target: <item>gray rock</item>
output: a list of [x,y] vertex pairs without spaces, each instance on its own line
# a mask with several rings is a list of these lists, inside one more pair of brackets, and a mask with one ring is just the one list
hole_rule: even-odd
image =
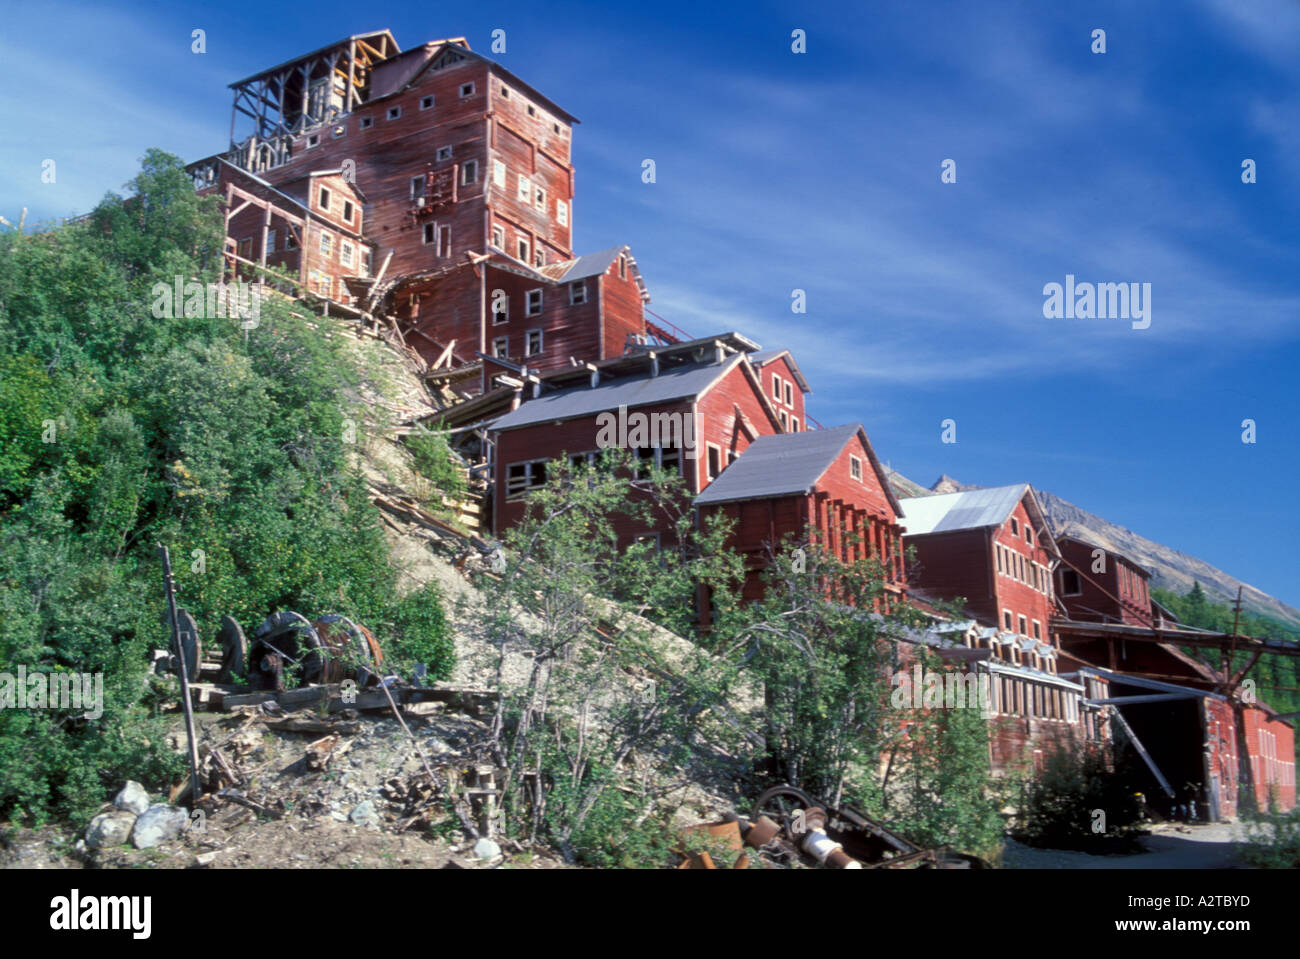
[[373,802],[369,800],[365,800],[356,806],[350,814],[350,818],[351,822],[357,825],[364,825],[378,822],[378,816]]
[[150,808],[151,802],[148,794],[142,785],[134,781],[127,781],[125,785],[115,798],[114,805],[117,809],[128,811],[138,816]]
[[183,809],[162,804],[152,806],[137,818],[132,835],[132,841],[137,849],[151,848],[161,842],[177,838],[189,825],[189,814]]
[[137,819],[136,814],[125,810],[113,810],[94,817],[89,824],[85,836],[86,845],[91,849],[110,848],[121,845],[129,839]]
[[473,853],[475,857],[481,860],[489,860],[494,859],[501,855],[501,850],[499,845],[495,842],[486,838],[480,838],[475,844],[473,848]]

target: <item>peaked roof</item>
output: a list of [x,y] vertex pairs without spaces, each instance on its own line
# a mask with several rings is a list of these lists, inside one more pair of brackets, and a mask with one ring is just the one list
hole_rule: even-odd
[[897,514],[901,511],[861,424],[851,424],[828,429],[760,436],[695,499],[696,506],[805,493],[811,490],[855,435],[860,437],[883,491]]
[[1040,531],[1039,542],[1047,545],[1052,553],[1060,555],[1045,518],[1029,484],[1022,483],[993,488],[972,490],[906,499],[904,509],[906,535],[920,535],[997,526],[1005,522],[1020,502],[1028,497],[1027,508],[1031,519]]
[[554,284],[572,282],[604,274],[616,260],[619,255],[626,255],[629,269],[638,286],[642,300],[649,303],[650,297],[639,268],[627,245],[618,246],[540,267],[536,267],[489,243],[487,250],[492,257],[491,266]]
[[802,392],[808,395],[812,392],[809,385],[795,361],[789,349],[770,349],[757,351],[750,355],[751,363],[757,368],[761,368],[781,357],[785,357]]
[[642,375],[604,381],[594,387],[583,386],[542,394],[521,404],[519,408],[504,415],[492,423],[492,430],[507,430],[535,424],[588,416],[625,406],[629,408],[668,402],[698,395],[745,360],[744,355],[737,353],[727,357],[721,362],[710,361],[686,364],[662,370],[658,375]]

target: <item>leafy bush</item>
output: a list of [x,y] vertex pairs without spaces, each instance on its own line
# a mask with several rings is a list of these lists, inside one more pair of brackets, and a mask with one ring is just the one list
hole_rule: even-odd
[[450,675],[455,664],[454,643],[444,610],[440,591],[435,584],[430,583],[400,599],[395,606],[393,641],[390,645],[395,663],[408,667],[421,662],[428,668],[427,678],[431,680],[444,679]]
[[1036,779],[1026,784],[1016,824],[1016,839],[1034,846],[1095,852],[1130,852],[1141,827],[1142,810],[1135,788],[1127,776],[1108,770],[1103,756],[1098,752],[1072,746],[1056,749],[1046,754],[1043,769]]
[[1287,813],[1275,812],[1258,816],[1247,824],[1247,843],[1242,852],[1242,859],[1249,865],[1259,868],[1294,869],[1300,868],[1300,809],[1293,809]]
[[0,619],[0,668],[103,673],[104,713],[97,720],[54,709],[0,711],[0,815],[31,823],[57,816],[83,817],[130,776],[159,791],[175,772],[177,758],[167,747],[158,706],[178,699],[146,676],[147,650],[168,644],[157,541],[171,548],[180,602],[211,638],[220,615],[231,614],[249,629],[272,611],[339,612],[365,624],[397,623],[397,648],[408,642],[442,674],[451,666],[434,591],[397,605],[396,572],[365,483],[349,464],[346,423],[359,374],[344,352],[297,316],[291,303],[271,295],[262,300],[259,326],[246,332],[227,316],[154,316],[155,284],[220,280],[222,221],[214,198],[197,196],[179,158],[151,150],[126,199],[110,194],[87,219],[38,233],[0,232]]
[[459,463],[441,434],[414,432],[407,437],[407,445],[412,455],[415,469],[430,482],[433,487],[448,498],[457,499],[465,495],[467,484]]

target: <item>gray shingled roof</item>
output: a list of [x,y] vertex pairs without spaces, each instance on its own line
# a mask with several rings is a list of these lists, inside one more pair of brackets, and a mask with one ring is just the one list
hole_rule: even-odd
[[759,437],[696,498],[695,505],[702,505],[801,493],[808,491],[832,463],[847,443],[862,428],[858,423],[829,429],[772,435]]
[[1028,490],[1027,484],[1015,484],[1007,486],[904,499],[902,503],[904,515],[903,524],[908,535],[922,534],[1000,525],[1012,512]]
[[595,387],[580,387],[548,393],[522,403],[519,408],[504,415],[492,423],[492,430],[507,430],[540,423],[593,415],[605,411],[615,411],[621,406],[631,408],[696,396],[742,361],[743,354],[733,354],[722,361],[687,364],[666,369],[656,376],[645,375],[606,381]]

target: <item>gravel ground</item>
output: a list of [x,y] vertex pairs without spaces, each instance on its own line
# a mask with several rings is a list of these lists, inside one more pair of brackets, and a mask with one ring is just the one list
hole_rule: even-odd
[[1239,856],[1244,834],[1240,824],[1175,825],[1161,824],[1151,827],[1151,834],[1139,840],[1146,851],[1123,855],[1098,856],[1082,852],[1033,848],[1009,839],[1004,849],[1003,864],[1005,868],[1032,869],[1224,869],[1240,867]]

